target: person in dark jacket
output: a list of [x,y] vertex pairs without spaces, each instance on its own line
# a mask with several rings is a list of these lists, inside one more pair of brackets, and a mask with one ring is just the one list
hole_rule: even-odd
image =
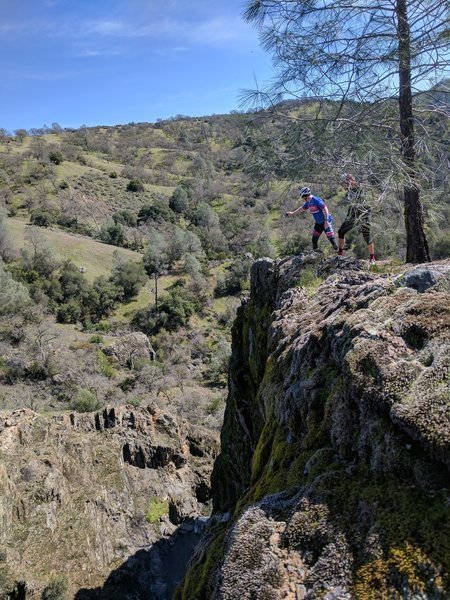
[[367,245],[371,264],[375,264],[376,260],[373,241],[371,237],[370,223],[371,213],[371,208],[366,200],[364,189],[352,174],[346,172],[341,179],[341,185],[346,191],[346,199],[348,203],[348,211],[344,221],[338,231],[338,255],[344,255],[345,235],[356,226],[360,228],[362,234]]

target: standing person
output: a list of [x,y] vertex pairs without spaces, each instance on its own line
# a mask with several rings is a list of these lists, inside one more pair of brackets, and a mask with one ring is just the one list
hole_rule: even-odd
[[312,195],[310,188],[306,187],[299,188],[299,193],[304,203],[295,210],[287,212],[285,216],[291,216],[301,211],[304,212],[309,210],[314,218],[315,224],[312,234],[312,242],[313,250],[318,251],[318,239],[324,230],[334,250],[338,250],[338,247],[335,241],[334,234],[332,227],[332,218],[325,203],[320,197]]
[[348,173],[342,175],[341,182],[342,187],[346,190],[346,197],[349,204],[348,212],[344,221],[338,231],[338,255],[344,255],[345,236],[356,224],[360,227],[362,234],[367,245],[371,264],[375,264],[376,260],[374,249],[374,244],[371,238],[370,225],[371,208],[366,201],[364,189],[352,174]]

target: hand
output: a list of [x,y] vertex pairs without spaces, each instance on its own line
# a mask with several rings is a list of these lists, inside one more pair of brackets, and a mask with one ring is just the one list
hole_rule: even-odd
[[287,211],[289,212],[286,212],[284,216],[287,217],[292,215],[293,213],[291,211]]

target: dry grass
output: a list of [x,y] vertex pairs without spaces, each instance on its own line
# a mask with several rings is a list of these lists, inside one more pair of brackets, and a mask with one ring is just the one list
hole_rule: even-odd
[[[78,176],[84,175],[88,173],[96,173],[97,175],[98,170],[89,166],[85,166],[75,162],[65,161],[56,167],[56,173],[58,177],[63,178]],[[91,157],[88,158],[91,160]]]

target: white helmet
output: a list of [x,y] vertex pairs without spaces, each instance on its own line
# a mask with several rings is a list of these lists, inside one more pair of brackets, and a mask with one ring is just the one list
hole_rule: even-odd
[[303,187],[299,189],[299,193],[301,197],[309,196],[311,193],[311,191],[309,187]]

